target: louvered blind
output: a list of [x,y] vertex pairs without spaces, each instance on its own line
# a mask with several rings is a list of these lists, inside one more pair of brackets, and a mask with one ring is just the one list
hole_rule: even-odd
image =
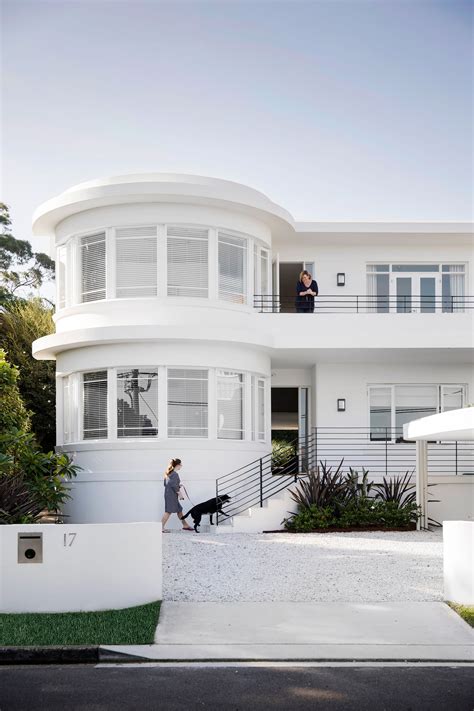
[[131,369],[117,370],[117,437],[156,437],[158,433],[158,369]]
[[168,436],[172,438],[181,437],[206,438],[208,434],[208,370],[182,369],[169,369],[168,374]]
[[122,228],[116,230],[116,298],[122,298],[147,297],[156,296],[157,292],[157,229],[155,225],[150,227]]
[[218,426],[218,439],[243,439],[243,374],[226,371],[217,371],[217,404]]
[[65,244],[57,248],[56,264],[57,286],[57,304],[59,309],[65,307],[66,303],[66,273],[67,265],[66,261],[67,257],[67,248]]
[[105,233],[92,234],[81,238],[81,297],[82,302],[86,302],[104,299],[106,298],[106,246]]
[[107,438],[108,431],[107,426],[107,370],[83,373],[83,435],[84,439],[94,439]]
[[199,297],[208,298],[208,230],[206,229],[177,226],[167,226],[167,259],[168,281],[167,291],[169,296]]
[[218,242],[219,286],[219,298],[237,303],[246,303],[246,283],[247,261],[247,239],[238,237],[219,231]]

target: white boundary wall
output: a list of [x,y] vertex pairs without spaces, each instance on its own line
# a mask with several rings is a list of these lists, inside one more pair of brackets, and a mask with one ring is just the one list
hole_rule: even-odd
[[[128,523],[124,524],[81,524],[71,525],[37,524],[0,526],[0,612],[57,612],[117,609],[141,605],[161,599],[162,593],[162,566],[161,523]],[[43,540],[43,563],[18,563],[18,537],[20,533],[41,533]]]
[[467,605],[474,605],[474,521],[443,521],[443,528],[444,589],[444,596],[446,600]]

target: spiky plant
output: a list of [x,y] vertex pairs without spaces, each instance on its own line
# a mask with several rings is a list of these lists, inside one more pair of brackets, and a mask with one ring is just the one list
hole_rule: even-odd
[[321,508],[328,506],[333,506],[344,497],[347,485],[341,472],[343,461],[342,459],[335,472],[331,466],[327,466],[326,462],[321,462],[315,471],[309,471],[306,477],[299,480],[298,485],[295,490],[290,490],[291,497],[300,510],[314,506]]

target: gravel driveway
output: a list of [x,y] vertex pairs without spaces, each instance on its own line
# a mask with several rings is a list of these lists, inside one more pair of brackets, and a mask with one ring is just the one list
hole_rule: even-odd
[[359,602],[442,600],[442,532],[438,530],[434,532],[379,532],[308,534],[192,534],[179,531],[163,536],[163,552],[164,600],[181,601],[324,601]]

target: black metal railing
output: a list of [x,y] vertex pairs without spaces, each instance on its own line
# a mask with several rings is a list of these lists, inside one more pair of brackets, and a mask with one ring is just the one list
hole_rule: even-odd
[[254,308],[261,313],[313,313],[317,314],[330,313],[457,313],[474,309],[474,296],[436,296],[402,295],[398,296],[356,295],[321,295],[314,298],[314,307],[307,303],[297,303],[296,296],[277,295],[271,294],[269,295],[254,295]]
[[224,516],[217,514],[216,519],[217,524],[224,519],[238,514],[252,507],[257,506],[263,507],[264,501],[287,488],[296,481],[298,477],[306,475],[313,457],[313,450],[314,434],[309,436],[297,438],[292,442],[292,452],[285,457],[274,453],[270,453],[234,471],[220,477],[216,481],[216,498],[224,494],[230,495],[231,499],[223,508]]
[[[216,484],[216,498],[226,493],[232,498],[223,508],[224,516],[216,514],[216,523],[256,506],[262,507],[265,501],[290,486],[322,462],[336,469],[343,459],[341,473],[348,473],[351,467],[362,473],[363,468],[369,471],[369,477],[379,481],[383,477],[399,476],[409,472],[414,474],[416,465],[416,443],[404,440],[400,429],[379,427],[372,429],[361,427],[319,427],[313,429],[309,436],[293,440],[294,453],[285,459],[271,453],[217,479]],[[474,441],[428,442],[428,474],[432,476],[474,475]]]

